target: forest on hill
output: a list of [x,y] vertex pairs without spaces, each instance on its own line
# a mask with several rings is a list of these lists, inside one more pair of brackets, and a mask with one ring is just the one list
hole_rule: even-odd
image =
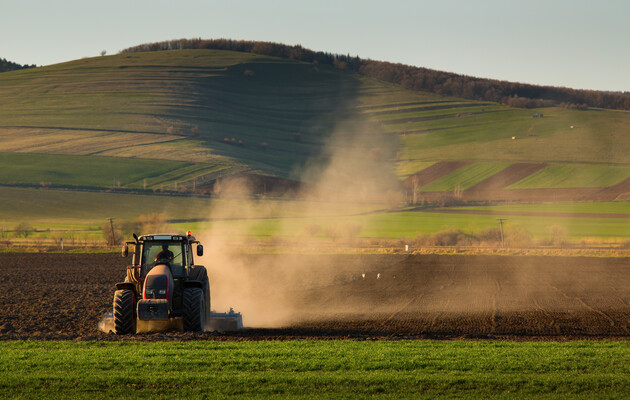
[[557,106],[573,109],[600,108],[630,110],[630,92],[611,92],[575,89],[563,87],[544,86],[480,78],[407,65],[361,58],[357,56],[344,55],[306,49],[299,45],[287,45],[269,42],[230,40],[231,39],[197,39],[174,40],[144,44],[124,49],[121,53],[186,49],[208,49],[247,52],[333,66],[343,70],[349,70],[388,82],[398,84],[407,89],[430,92],[442,95],[477,100],[499,102],[513,107],[526,108]]
[[9,61],[4,58],[0,58],[0,72],[4,72],[23,69],[36,67],[36,65],[23,65]]

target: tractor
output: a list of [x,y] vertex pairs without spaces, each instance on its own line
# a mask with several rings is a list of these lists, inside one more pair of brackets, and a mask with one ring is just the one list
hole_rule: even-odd
[[138,236],[133,233],[134,241],[124,243],[122,250],[123,257],[127,257],[132,246],[132,263],[127,268],[127,273],[124,282],[117,283],[113,301],[113,313],[109,322],[110,330],[117,334],[135,334],[139,325],[175,326],[185,331],[203,331],[207,329],[220,330],[235,330],[242,327],[242,319],[240,313],[211,313],[209,278],[205,266],[194,265],[193,248],[195,244],[197,256],[203,256],[203,247],[189,231],[186,235],[174,234],[158,234]]

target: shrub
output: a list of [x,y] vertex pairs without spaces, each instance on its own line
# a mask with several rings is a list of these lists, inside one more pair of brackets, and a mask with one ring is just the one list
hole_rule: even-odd
[[358,237],[361,231],[362,227],[359,223],[351,221],[346,221],[339,226],[340,232],[342,237],[349,239],[354,239]]
[[303,230],[306,233],[310,236],[313,237],[319,233],[320,233],[322,229],[320,225],[318,224],[312,223],[307,225],[306,225]]
[[485,242],[501,242],[501,231],[499,228],[495,227],[489,227],[480,231],[477,237],[480,241]]
[[17,237],[22,237],[26,238],[27,237],[33,232],[34,232],[34,228],[27,222],[20,222],[14,229],[14,235]]
[[101,228],[102,233],[105,240],[108,246],[115,246],[121,244],[123,240],[123,234],[121,230],[114,227],[112,231],[112,225],[110,222],[106,222]]
[[151,214],[141,215],[138,218],[138,222],[143,233],[158,232],[162,232],[168,229],[167,218],[166,214],[162,213],[149,213]]
[[520,247],[527,247],[531,246],[532,242],[532,235],[527,229],[520,225],[515,224],[513,225],[508,225],[505,230],[505,243],[507,247],[519,248]]
[[547,232],[549,235],[550,244],[554,246],[565,247],[568,243],[568,232],[566,228],[562,226],[557,225],[553,225],[546,228]]
[[338,224],[333,224],[326,227],[325,227],[323,232],[325,236],[331,239],[331,241],[335,242],[339,239],[340,235],[341,237]]
[[324,235],[330,238],[334,242],[341,238],[352,240],[357,238],[361,230],[361,224],[351,221],[345,221],[347,222],[338,223],[327,226],[324,230]]
[[471,244],[471,238],[466,234],[460,230],[453,228],[448,228],[441,231],[436,232],[429,236],[428,241],[429,245],[438,246],[446,246],[467,245]]

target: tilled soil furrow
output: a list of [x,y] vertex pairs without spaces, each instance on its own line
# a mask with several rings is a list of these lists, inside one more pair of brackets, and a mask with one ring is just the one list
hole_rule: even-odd
[[[230,289],[236,294],[232,299],[235,309],[242,312],[248,329],[231,333],[208,332],[204,333],[167,332],[120,336],[98,332],[97,325],[102,316],[112,308],[114,284],[124,278],[126,260],[115,254],[36,254],[2,253],[0,257],[0,340],[121,340],[144,341],[205,340],[372,339],[449,338],[491,338],[521,340],[556,340],[594,338],[630,338],[628,323],[630,319],[630,260],[570,257],[361,255],[329,256],[291,255],[289,264],[281,255],[242,255],[243,274]],[[266,328],[259,328],[248,322],[253,316],[270,315],[279,310],[286,311],[287,318]],[[233,265],[214,265],[210,256],[205,264],[209,266],[213,297],[225,295],[226,291],[216,291],[221,270],[232,271]],[[248,296],[249,302],[240,302],[242,296]]]

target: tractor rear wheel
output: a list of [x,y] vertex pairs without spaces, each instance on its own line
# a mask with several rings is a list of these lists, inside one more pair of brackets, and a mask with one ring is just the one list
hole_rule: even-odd
[[134,292],[131,290],[116,290],[114,295],[113,308],[113,313],[115,333],[118,334],[130,334],[135,333],[136,329],[135,323],[136,321],[134,313]]
[[201,288],[194,287],[192,288],[186,288],[183,293],[182,300],[182,308],[183,326],[185,331],[203,331],[206,323],[206,304],[204,292]]

